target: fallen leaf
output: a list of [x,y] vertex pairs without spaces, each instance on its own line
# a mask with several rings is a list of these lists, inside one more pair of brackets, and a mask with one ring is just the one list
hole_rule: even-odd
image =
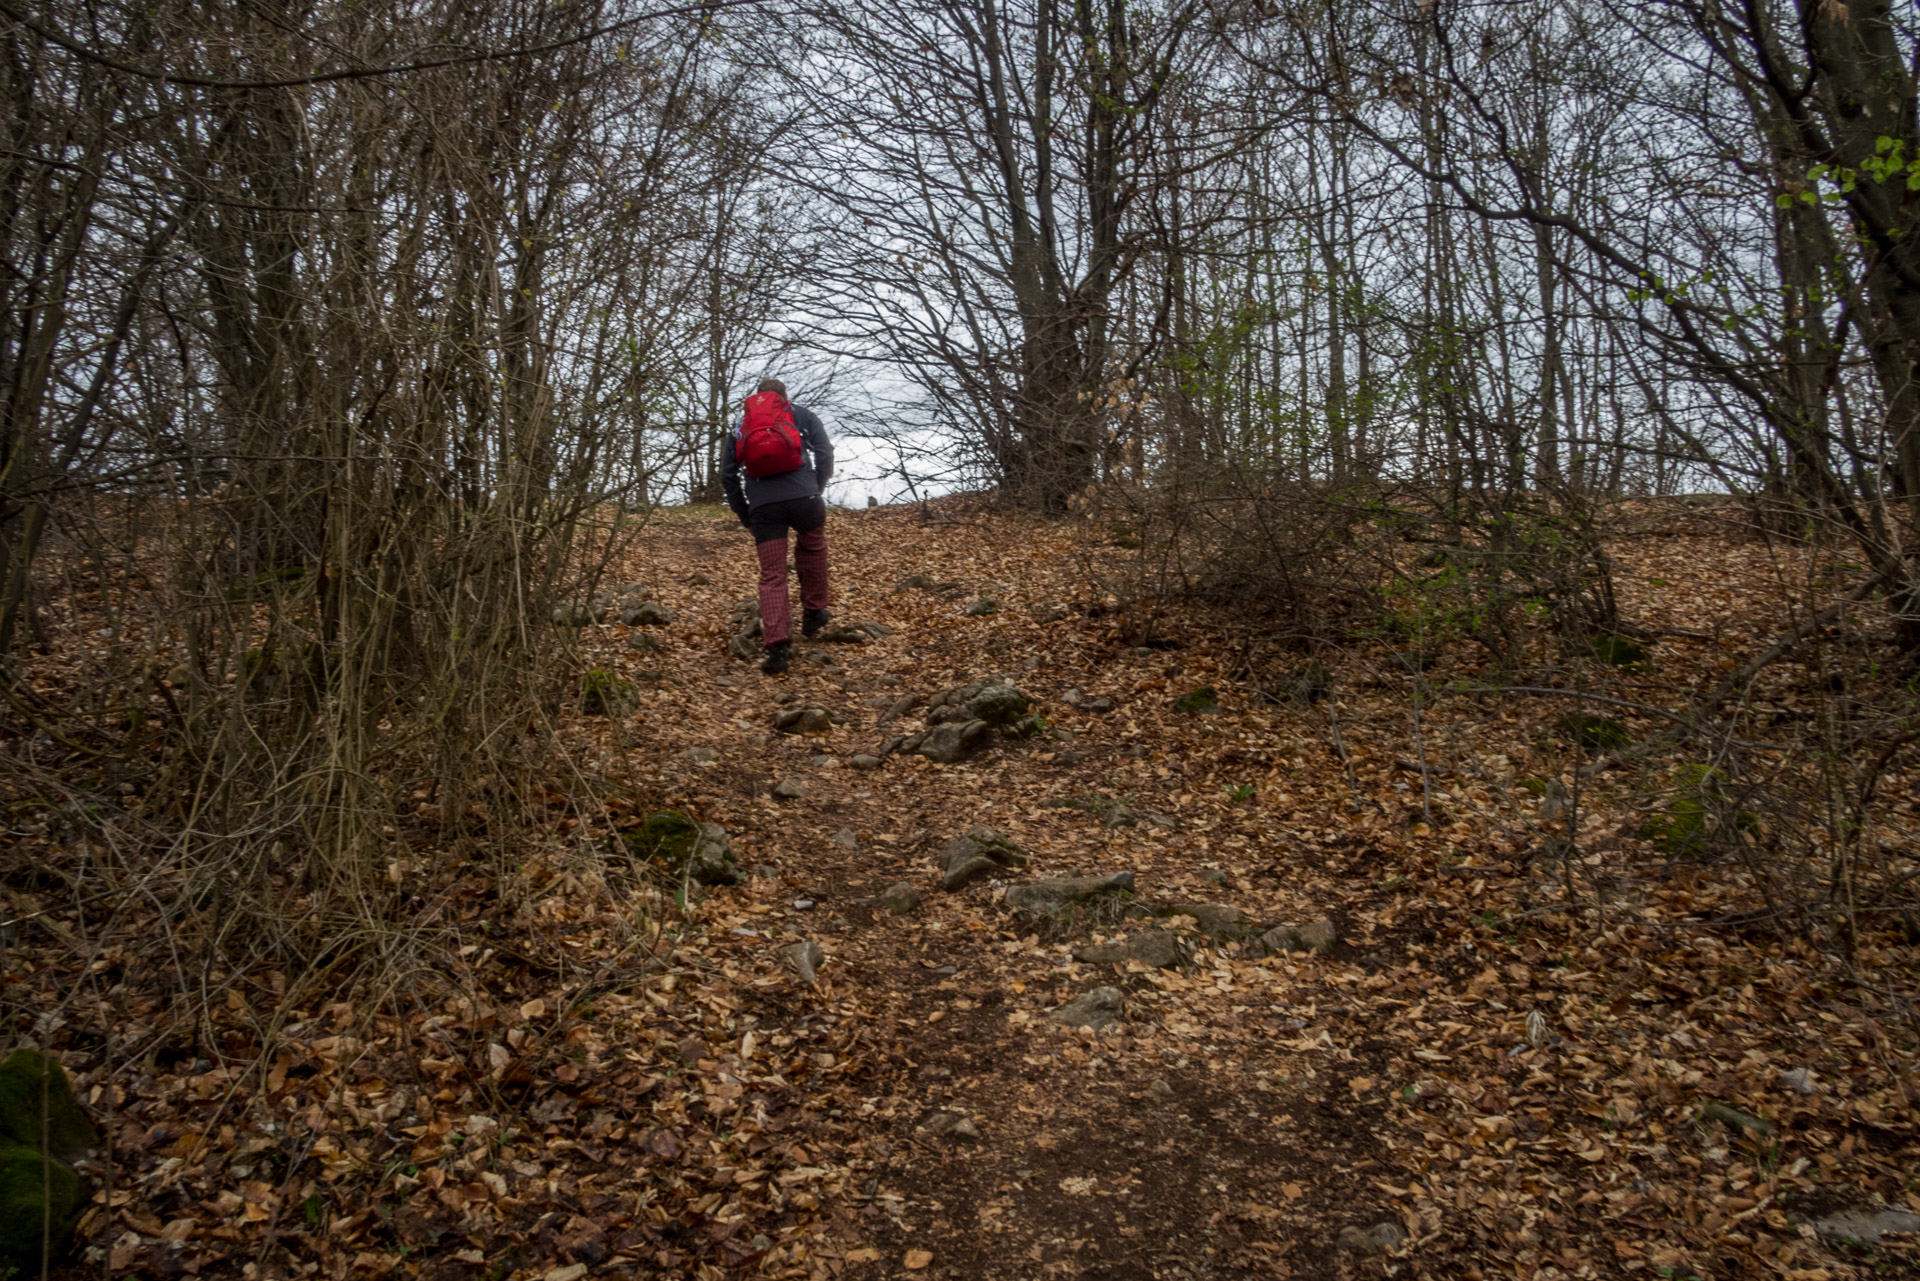
[[910,1271],[923,1269],[931,1263],[933,1256],[930,1251],[916,1249],[907,1251],[903,1260],[904,1266]]

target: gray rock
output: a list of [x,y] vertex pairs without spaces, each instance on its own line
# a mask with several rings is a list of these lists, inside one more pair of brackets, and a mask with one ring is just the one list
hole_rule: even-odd
[[657,652],[662,648],[660,639],[648,632],[640,631],[634,631],[627,636],[626,643],[629,648],[651,652]]
[[1145,1092],[1149,1098],[1158,1101],[1165,1101],[1173,1098],[1174,1092],[1169,1082],[1164,1077],[1156,1077],[1147,1086]]
[[1230,905],[1217,903],[1173,903],[1170,908],[1171,912],[1192,917],[1202,932],[1213,935],[1229,932],[1246,925],[1246,918],[1239,909]]
[[921,906],[922,900],[916,888],[910,882],[902,881],[887,888],[876,898],[876,902],[894,915],[907,915],[915,911]]
[[1318,955],[1325,955],[1331,952],[1338,941],[1338,931],[1331,921],[1324,918],[1303,926],[1276,926],[1260,936],[1255,950],[1259,955],[1283,952],[1308,952]]
[[587,626],[600,621],[601,609],[592,602],[568,601],[556,606],[552,612],[552,621],[554,625],[575,628]]
[[788,945],[780,950],[783,958],[807,983],[817,985],[819,967],[824,963],[825,955],[819,944],[809,939]]
[[1077,689],[1069,689],[1062,694],[1062,703],[1075,710],[1096,714],[1110,713],[1114,707],[1114,701],[1108,696],[1086,696]]
[[1065,605],[1051,605],[1036,611],[1033,617],[1037,624],[1044,625],[1064,621],[1071,616],[1071,612]]
[[754,879],[779,880],[778,869],[771,865],[763,864],[756,864],[750,870],[750,874]]
[[1389,1254],[1403,1246],[1407,1239],[1405,1231],[1397,1223],[1382,1222],[1365,1229],[1352,1224],[1341,1230],[1336,1243],[1339,1249],[1359,1254],[1370,1255]]
[[1780,1072],[1780,1081],[1783,1088],[1790,1089],[1803,1095],[1812,1095],[1818,1090],[1812,1071],[1805,1067],[1801,1067]]
[[703,764],[712,763],[718,760],[720,753],[713,748],[701,746],[687,748],[681,755],[686,759],[697,764]]
[[1096,1033],[1124,1016],[1124,996],[1118,989],[1103,986],[1092,989],[1046,1016],[1047,1020],[1067,1026],[1091,1028]]
[[615,598],[642,601],[651,598],[652,594],[650,587],[645,583],[637,581],[631,581],[611,588],[607,594]]
[[859,847],[858,835],[852,828],[842,827],[831,838],[832,843],[837,846],[850,851],[857,851]]
[[787,778],[779,781],[772,789],[772,794],[776,799],[787,800],[796,800],[805,798],[809,793],[806,784],[795,778]]
[[950,892],[997,874],[1006,869],[1024,866],[1030,857],[1002,833],[988,826],[977,825],[948,842],[935,860],[944,872],[942,888]]
[[987,825],[977,825],[947,842],[935,861],[945,870],[976,857],[985,857],[996,864],[1005,867],[1023,867],[1029,860],[1029,855],[1004,834]]
[[729,625],[732,631],[743,634],[758,636],[762,634],[762,630],[758,597],[757,595],[739,599],[732,607],[729,618]]
[[1837,1212],[1813,1221],[1811,1225],[1820,1236],[1862,1245],[1876,1245],[1886,1235],[1908,1235],[1920,1233],[1920,1216],[1904,1210],[1856,1208]]
[[992,738],[992,726],[981,720],[941,724],[922,734],[914,735],[902,742],[900,750],[940,763],[956,763],[983,748]]
[[703,573],[696,572],[688,577],[685,581],[688,586],[707,586],[711,585],[711,579]]
[[983,596],[970,603],[963,612],[965,617],[975,617],[990,616],[997,613],[997,603],[993,600]]
[[1143,744],[1134,744],[1125,748],[1120,752],[1121,756],[1137,759],[1146,759],[1151,757],[1153,749]]
[[1046,914],[1070,902],[1079,901],[1102,893],[1122,890],[1131,891],[1134,886],[1134,874],[1129,870],[1105,876],[1090,876],[1059,878],[1009,887],[1005,902],[1013,909],[1034,914]]
[[972,1120],[956,1114],[945,1112],[936,1112],[918,1127],[923,1132],[957,1142],[963,1141],[967,1142],[978,1141],[982,1135]]
[[739,883],[740,877],[727,831],[718,824],[702,822],[696,825],[696,833],[688,861],[691,878],[694,882],[705,885],[729,885]]
[[996,727],[1010,726],[1031,711],[1032,701],[1010,678],[990,675],[951,689],[935,697],[929,704],[928,722],[935,725],[951,722],[980,720]]
[[916,695],[906,695],[890,702],[881,701],[886,710],[879,719],[879,723],[884,724],[892,720],[909,714],[917,707],[921,700]]
[[1218,869],[1202,869],[1198,874],[1200,879],[1216,884],[1223,885],[1227,884],[1229,880],[1228,873]]
[[1072,954],[1075,960],[1091,964],[1123,964],[1129,961],[1136,961],[1154,968],[1176,968],[1183,959],[1178,939],[1169,931],[1149,929],[1134,933],[1122,942],[1099,945],[1086,945],[1074,948]]
[[849,757],[848,764],[853,768],[859,770],[870,770],[878,768],[882,762],[880,757],[866,753],[859,753]]
[[674,614],[664,606],[655,601],[638,601],[628,605],[621,610],[619,617],[622,624],[629,626],[662,626],[670,624],[676,620]]
[[738,633],[730,639],[726,651],[729,656],[739,661],[746,662],[757,661],[760,656],[760,647],[752,633]]
[[824,629],[812,638],[818,643],[829,644],[862,645],[869,641],[869,633],[862,628],[855,626],[837,626]]
[[942,889],[949,892],[957,891],[975,882],[990,878],[1002,869],[1000,864],[985,856],[975,856],[950,865],[943,876]]
[[788,708],[777,714],[774,721],[774,728],[782,733],[795,734],[814,734],[827,732],[832,726],[831,712],[819,707]]

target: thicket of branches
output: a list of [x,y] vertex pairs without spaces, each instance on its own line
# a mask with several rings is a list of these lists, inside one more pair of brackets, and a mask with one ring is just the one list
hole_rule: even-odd
[[777,121],[748,109],[708,13],[650,15],[619,4],[483,7],[396,2],[301,8],[51,5],[9,10],[0,24],[7,144],[0,156],[0,662],[7,702],[0,782],[23,859],[8,883],[85,911],[93,950],[158,943],[180,983],[262,966],[308,979],[431,971],[445,951],[444,877],[421,878],[399,817],[431,806],[452,856],[474,858],[507,888],[520,815],[576,764],[550,746],[550,717],[574,673],[551,603],[593,590],[601,568],[658,495],[711,488],[726,389],[777,352],[787,204],[757,173]]

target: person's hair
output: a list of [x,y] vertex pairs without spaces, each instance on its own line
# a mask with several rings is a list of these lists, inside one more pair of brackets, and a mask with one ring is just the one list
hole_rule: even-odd
[[773,378],[764,378],[759,384],[757,391],[762,393],[772,391],[783,398],[787,398],[787,390],[783,381]]

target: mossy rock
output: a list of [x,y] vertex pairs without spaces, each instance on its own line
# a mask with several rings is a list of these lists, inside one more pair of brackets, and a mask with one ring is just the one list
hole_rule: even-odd
[[1190,715],[1214,712],[1219,710],[1218,692],[1211,686],[1203,686],[1175,699],[1173,705],[1176,710]]
[[1003,731],[1007,737],[1022,740],[1029,739],[1045,733],[1049,728],[1049,723],[1040,713],[1032,713],[1009,724]]
[[54,1260],[65,1254],[84,1205],[82,1181],[70,1166],[23,1143],[0,1142],[0,1275],[36,1276],[40,1273],[44,1247]]
[[0,1064],[0,1141],[46,1151],[65,1163],[78,1162],[99,1146],[99,1134],[78,1103],[69,1079],[58,1063],[34,1048],[20,1048]]
[[1555,723],[1556,729],[1588,750],[1609,751],[1625,748],[1632,742],[1631,735],[1623,723],[1612,718],[1589,713],[1568,713]]
[[1641,836],[1675,858],[1701,857],[1717,836],[1757,827],[1758,817],[1740,810],[1722,788],[1727,776],[1720,770],[1703,764],[1688,764],[1679,770],[1674,781],[1674,796],[1663,811],[1651,815],[1641,828]]
[[686,876],[696,883],[706,885],[733,885],[743,882],[727,833],[717,824],[699,822],[678,811],[663,811],[652,815],[625,837],[629,850],[637,860],[655,864],[674,877]]
[[1651,656],[1645,647],[1627,638],[1611,634],[1601,634],[1587,638],[1583,647],[1587,656],[1604,664],[1637,671],[1644,671]]
[[628,714],[638,706],[637,688],[634,683],[607,669],[591,669],[582,676],[580,708],[583,714],[612,716]]

